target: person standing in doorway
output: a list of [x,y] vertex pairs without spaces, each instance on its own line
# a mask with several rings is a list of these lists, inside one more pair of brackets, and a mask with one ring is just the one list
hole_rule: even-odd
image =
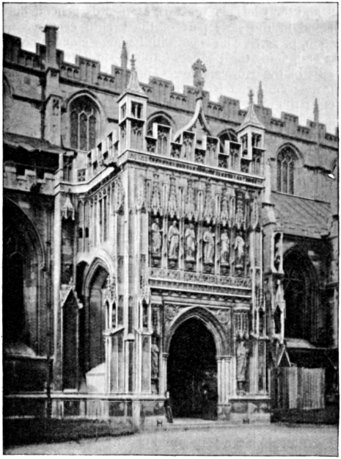
[[166,418],[168,423],[173,423],[173,417],[171,405],[170,400],[169,392],[167,390],[165,393],[165,398],[164,405]]

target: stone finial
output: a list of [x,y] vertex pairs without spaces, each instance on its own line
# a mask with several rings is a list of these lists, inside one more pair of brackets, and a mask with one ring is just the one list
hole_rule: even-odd
[[207,69],[206,68],[205,64],[199,59],[197,59],[195,63],[191,66],[194,72],[193,79],[193,83],[195,87],[198,91],[201,96],[204,85],[205,80],[204,79],[201,73],[205,73]]
[[315,98],[314,107],[314,121],[317,125],[319,122],[319,111],[318,100],[319,99]]
[[135,65],[136,61],[134,55],[132,55],[131,60],[131,71],[129,81],[127,87],[127,89],[136,93],[144,94],[144,92],[141,87],[138,80],[138,77]]
[[250,106],[253,105],[253,100],[254,94],[252,90],[253,89],[250,89],[249,94],[249,104]]
[[264,96],[262,87],[262,83],[260,80],[259,85],[257,99],[257,104],[262,107],[263,107],[263,96]]
[[124,40],[122,44],[121,59],[121,66],[123,69],[127,69],[128,55],[126,44],[126,43]]

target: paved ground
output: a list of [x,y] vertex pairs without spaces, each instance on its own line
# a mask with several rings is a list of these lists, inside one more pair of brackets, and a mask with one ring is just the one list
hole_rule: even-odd
[[190,430],[146,432],[128,436],[112,438],[101,438],[97,440],[82,440],[78,443],[73,442],[33,445],[8,449],[4,454],[87,454],[103,454],[120,455],[124,454],[153,455],[258,455],[279,455],[338,456],[338,428],[333,426],[295,426],[273,425],[255,426],[248,425],[219,428]]

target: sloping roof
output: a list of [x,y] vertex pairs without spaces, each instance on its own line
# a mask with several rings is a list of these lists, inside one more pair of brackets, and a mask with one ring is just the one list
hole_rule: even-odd
[[278,227],[283,233],[312,238],[321,238],[321,236],[328,234],[329,230],[330,212],[331,212],[329,203],[308,199],[276,192],[272,192],[272,201],[275,206],[275,213]]
[[264,126],[259,120],[255,112],[253,103],[251,103],[248,108],[248,110],[242,124],[241,125],[238,130],[239,131],[249,125],[261,128],[264,128]]
[[4,144],[8,145],[15,148],[21,148],[30,152],[37,151],[41,151],[53,153],[61,153],[66,151],[57,145],[53,145],[49,142],[45,140],[26,136],[21,135],[13,133],[4,133],[3,140]]

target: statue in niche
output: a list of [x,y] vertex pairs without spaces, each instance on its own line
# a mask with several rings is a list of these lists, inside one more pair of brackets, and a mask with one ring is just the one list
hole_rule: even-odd
[[206,229],[203,235],[204,247],[204,263],[207,264],[213,264],[214,262],[214,242],[215,236],[213,230],[212,232],[212,227],[208,227],[210,228]]
[[228,264],[229,262],[229,257],[230,245],[229,247],[230,242],[227,231],[225,229],[221,235],[221,264]]
[[194,226],[192,223],[186,228],[185,235],[185,257],[186,261],[194,261],[195,259],[195,251],[196,247],[195,238],[195,231]]
[[153,336],[152,340],[151,351],[151,375],[152,379],[157,379],[159,376],[159,360],[160,350],[157,342],[157,338]]
[[190,159],[191,154],[192,150],[192,138],[188,137],[185,137],[183,141],[184,149],[183,158],[186,159]]
[[168,244],[169,242],[168,258],[172,260],[177,260],[178,258],[179,241],[180,235],[179,230],[177,227],[177,222],[174,220],[168,231]]
[[151,252],[153,257],[161,257],[161,251],[162,241],[161,230],[159,224],[159,220],[157,219],[155,220],[154,220],[151,226],[152,237],[151,238]]
[[237,360],[237,380],[238,390],[241,391],[245,391],[246,376],[247,372],[247,367],[249,350],[247,346],[245,341],[239,341],[237,344],[236,358]]
[[240,233],[237,233],[237,235],[234,242],[234,248],[236,252],[236,266],[238,267],[242,267],[244,262],[244,257],[245,253],[244,251],[245,243]]

